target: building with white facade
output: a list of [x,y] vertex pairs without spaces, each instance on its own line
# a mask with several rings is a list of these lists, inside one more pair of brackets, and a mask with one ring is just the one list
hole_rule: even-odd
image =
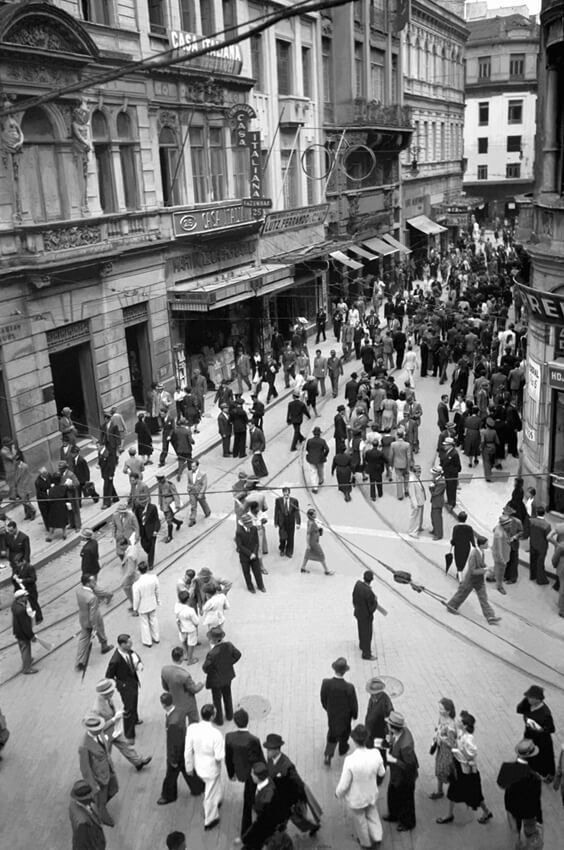
[[491,221],[497,218],[514,220],[516,209],[514,196],[532,191],[535,154],[537,80],[537,57],[539,46],[539,28],[534,17],[528,18],[520,14],[467,22],[470,33],[466,49],[466,112],[464,130],[464,153],[467,163],[463,187],[468,193],[482,196],[485,201],[483,216]]

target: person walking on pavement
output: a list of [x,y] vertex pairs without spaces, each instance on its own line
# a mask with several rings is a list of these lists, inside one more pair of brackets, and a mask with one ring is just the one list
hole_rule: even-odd
[[118,691],[122,700],[124,711],[123,721],[124,725],[124,736],[130,743],[135,741],[135,726],[143,724],[138,715],[138,700],[140,684],[138,673],[144,669],[139,655],[134,651],[131,636],[124,633],[117,636],[117,642],[118,646],[110,659],[106,672],[106,678],[115,680]]
[[449,417],[448,394],[443,394],[437,407],[437,425],[440,432],[446,430],[449,422]]
[[101,732],[108,738],[110,754],[113,746],[117,749],[125,759],[131,763],[139,772],[152,761],[152,756],[140,756],[132,745],[127,741],[123,732],[123,710],[115,710],[115,681],[105,678],[96,683],[96,698],[91,713],[102,718],[105,724]]
[[[161,450],[158,463],[159,467],[164,466],[168,455],[169,448],[176,426],[176,419],[175,414],[171,408],[166,414],[163,421],[163,425],[161,437],[162,441],[161,446]],[[140,457],[141,455],[141,451],[139,451]]]
[[443,538],[444,529],[443,526],[443,512],[446,487],[442,468],[437,466],[431,469],[432,483],[429,488],[430,496],[431,514],[431,520],[433,540],[439,540]]
[[370,481],[370,497],[372,501],[376,501],[376,492],[379,498],[383,498],[383,474],[385,466],[385,461],[384,456],[379,439],[374,438],[371,442],[367,442],[367,445],[364,451],[364,469]]
[[290,495],[292,490],[287,486],[282,486],[282,496],[276,498],[274,509],[274,526],[278,528],[279,538],[279,551],[281,556],[292,557],[294,552],[294,547],[295,529],[301,527],[301,513],[298,500]]
[[223,736],[219,730],[212,725],[215,715],[215,709],[213,705],[205,704],[200,711],[201,721],[188,726],[185,742],[185,767],[188,774],[195,772],[203,781],[205,785],[203,805],[204,809],[204,830],[208,831],[220,824],[219,807],[222,801],[221,774],[222,763],[225,756],[225,748]]
[[235,363],[235,376],[237,380],[238,391],[239,395],[243,393],[243,381],[246,385],[248,390],[252,391],[252,386],[250,378],[251,368],[250,357],[246,352],[241,351],[236,358]]
[[21,560],[15,565],[12,577],[12,582],[15,590],[22,589],[27,592],[31,609],[35,618],[35,624],[38,625],[43,621],[43,614],[38,600],[37,579],[36,569],[27,561]]
[[17,523],[12,520],[6,523],[6,543],[9,563],[13,570],[14,570],[19,562],[31,562],[31,548],[30,539],[28,535],[18,529]]
[[34,484],[36,497],[38,506],[47,533],[50,527],[49,518],[49,499],[48,495],[51,482],[51,477],[45,467],[41,467]]
[[313,367],[312,372],[313,376],[319,383],[322,397],[326,396],[326,383],[325,383],[327,375],[327,358],[323,356],[321,350],[317,349],[315,353],[315,357],[313,361]]
[[275,385],[276,378],[279,368],[275,358],[268,354],[263,370],[263,376],[268,386],[268,390],[266,400],[266,405],[270,402],[272,398],[278,398],[278,392]]
[[251,825],[253,806],[257,787],[251,775],[252,767],[258,762],[264,763],[264,757],[259,738],[248,731],[249,715],[244,709],[239,709],[234,712],[233,717],[237,730],[226,734],[225,739],[225,760],[228,776],[230,780],[244,783],[243,804],[240,833],[242,841],[245,833]]
[[32,666],[35,663],[32,657],[31,644],[37,641],[33,628],[34,623],[33,618],[33,612],[29,604],[28,595],[25,589],[17,589],[14,594],[14,598],[11,606],[12,622],[12,632],[18,643],[19,648],[22,660],[22,672],[27,675],[39,672],[36,668]]
[[300,431],[304,416],[311,420],[309,412],[305,403],[301,401],[299,391],[294,391],[293,396],[293,400],[288,404],[286,424],[292,425],[294,432],[290,450],[295,451],[298,445],[304,442],[305,438]]
[[81,565],[81,569],[82,573],[97,576],[101,569],[99,559],[99,548],[98,543],[91,528],[82,528],[80,534],[80,536],[83,541],[83,545],[80,551]]
[[377,806],[378,790],[385,776],[385,766],[379,750],[366,748],[367,730],[363,724],[357,724],[351,732],[354,748],[353,752],[345,757],[340,779],[335,792],[336,798],[344,798],[351,813],[355,833],[361,848],[367,849],[380,844],[383,834],[382,826]]
[[347,421],[345,415],[346,409],[344,405],[339,405],[337,408],[337,412],[334,418],[334,430],[335,454],[340,454],[345,452],[347,443],[348,431]]
[[111,602],[113,594],[98,588],[96,582],[96,576],[83,573],[81,577],[81,584],[76,592],[80,630],[78,641],[75,667],[76,671],[84,671],[89,657],[91,643],[95,634],[101,646],[101,654],[105,654],[111,651],[112,645],[108,643],[102,614],[100,610],[100,602],[104,601],[107,605]]
[[115,824],[107,809],[107,803],[117,794],[119,787],[107,739],[104,733],[105,722],[103,718],[94,714],[87,714],[83,720],[84,735],[78,750],[80,770],[84,781],[88,784],[95,802],[102,823],[113,828]]
[[538,836],[538,829],[542,827],[543,820],[541,800],[542,792],[542,781],[537,771],[532,768],[530,761],[538,755],[538,748],[532,740],[524,739],[515,746],[517,760],[510,762],[505,762],[501,765],[496,784],[504,791],[504,803],[509,827],[514,843],[515,850],[524,846],[521,842],[521,832],[523,829],[525,840],[532,836]]
[[510,521],[508,529],[510,540],[510,555],[505,569],[504,579],[507,584],[515,584],[518,579],[519,549],[519,542],[523,535],[523,525],[520,519],[516,515],[515,509],[509,504],[503,508],[503,514],[509,517]]
[[[299,774],[295,766],[286,754],[281,753],[281,749],[285,742],[278,733],[268,733],[262,747],[267,751],[267,762],[268,776],[274,783],[280,808],[280,822],[286,822],[291,819],[301,832],[307,831],[311,837],[319,830],[321,824],[320,817],[322,810]],[[299,802],[302,810],[298,821],[292,814],[292,807]]]
[[146,465],[152,464],[153,447],[151,430],[146,421],[144,412],[137,413],[137,421],[135,425],[134,430],[137,436],[137,448],[139,456],[143,459]]
[[545,561],[548,548],[548,536],[551,532],[551,525],[545,518],[546,509],[543,505],[539,505],[536,509],[536,515],[529,518],[529,541],[530,545],[529,554],[529,577],[531,581],[535,581],[539,585],[546,585],[549,583],[545,573]]
[[[178,626],[178,635],[183,647],[185,661],[189,665],[195,664],[197,660],[194,656],[194,650],[198,640],[198,628],[200,621],[196,608],[196,600],[192,598],[189,591],[177,588],[177,593],[178,599],[174,606],[174,612],[177,628]],[[195,575],[194,571],[186,571],[191,572]]]
[[253,518],[250,513],[244,513],[237,522],[235,541],[243,574],[248,591],[255,594],[256,592],[251,579],[251,572],[254,577],[257,587],[262,592],[266,592],[262,578],[261,567],[261,563],[259,551],[259,536],[257,527],[253,524]]
[[540,751],[532,758],[531,766],[541,777],[545,782],[552,782],[555,774],[555,761],[552,735],[555,731],[554,721],[550,708],[546,705],[544,690],[539,685],[533,684],[524,693],[523,698],[517,706],[516,712],[523,716],[525,725],[523,738],[533,741]]
[[408,483],[409,485],[409,471],[412,460],[410,445],[405,441],[403,430],[398,429],[396,438],[391,444],[390,450],[391,466],[393,467],[396,479],[396,489],[398,501],[404,498],[409,496]]
[[138,542],[139,538],[139,526],[137,520],[133,511],[129,509],[128,504],[124,501],[119,503],[111,519],[111,529],[116,547],[116,553],[121,562],[123,560],[126,548],[123,544],[123,540]]
[[135,543],[129,543],[126,549],[124,559],[122,563],[122,582],[121,587],[129,604],[128,608],[128,612],[133,614],[133,596],[132,587],[139,577],[138,569],[138,565],[141,559],[141,555],[139,545]]
[[139,616],[141,640],[144,646],[151,647],[153,643],[159,644],[160,640],[159,624],[157,617],[157,608],[160,604],[160,589],[159,580],[156,574],[148,575],[148,565],[144,562],[140,562],[137,566],[139,577],[132,586],[132,604],[134,616]]
[[337,398],[339,389],[339,377],[344,375],[344,372],[341,358],[338,357],[335,350],[331,350],[329,358],[327,360],[326,370],[330,380],[333,398]]
[[191,460],[187,474],[187,489],[190,505],[190,511],[189,526],[193,526],[196,522],[197,508],[199,504],[206,518],[210,516],[211,512],[206,498],[207,484],[207,474],[200,469],[200,464],[198,460]]
[[243,407],[243,400],[240,398],[236,398],[234,403],[230,409],[229,416],[233,430],[233,448],[232,452],[234,458],[242,458],[246,457],[246,439],[248,423],[248,416]]
[[178,775],[182,774],[190,791],[193,796],[199,796],[204,789],[204,783],[199,777],[191,775],[187,772],[185,765],[186,728],[186,716],[175,704],[171,693],[161,693],[160,702],[166,716],[166,771],[157,805],[166,805],[177,800],[178,792]]
[[167,528],[167,536],[165,543],[171,542],[173,538],[173,523],[178,531],[183,524],[183,521],[176,518],[175,514],[179,510],[181,505],[177,489],[173,482],[166,479],[164,473],[157,473],[156,477],[158,485],[158,492],[159,508],[163,512]]
[[324,765],[330,766],[338,743],[340,757],[346,754],[349,750],[348,740],[351,733],[351,723],[358,718],[358,703],[355,687],[344,679],[345,673],[351,669],[344,657],[339,657],[331,664],[335,675],[330,679],[323,679],[320,694],[320,700],[323,708],[327,714],[328,728],[324,757]]
[[146,555],[146,558],[149,570],[153,569],[155,558],[156,540],[161,527],[160,521],[157,508],[151,501],[150,495],[146,493],[141,494],[138,490],[137,498],[134,508],[134,513],[138,523],[139,529],[139,538],[141,546]]
[[164,691],[171,694],[172,700],[177,711],[182,713],[187,723],[198,723],[199,717],[196,696],[204,687],[204,682],[195,683],[190,674],[183,666],[184,651],[182,647],[177,646],[172,649],[171,654],[172,663],[161,667],[161,684]]
[[373,660],[378,656],[372,655],[373,619],[378,606],[376,595],[370,586],[374,578],[374,573],[370,570],[366,570],[363,575],[363,579],[356,582],[353,590],[352,599],[354,616],[357,622],[359,646],[364,660]]
[[467,522],[468,518],[466,512],[462,511],[456,517],[457,521],[452,530],[450,544],[453,550],[454,561],[457,573],[457,579],[460,577],[465,567],[472,546],[475,545],[475,534],[474,530]]
[[494,565],[493,570],[494,580],[496,584],[496,588],[502,595],[506,595],[506,591],[503,584],[506,567],[511,553],[510,545],[511,539],[510,533],[511,523],[511,518],[503,513],[493,531],[492,549],[492,553]]
[[321,436],[321,430],[318,426],[313,428],[313,436],[306,441],[306,461],[309,465],[310,469],[310,478],[313,493],[318,493],[318,489],[324,482],[324,471],[325,463],[329,454],[329,447],[327,443]]
[[447,509],[453,512],[456,506],[458,482],[458,477],[461,470],[461,463],[459,454],[455,447],[455,440],[451,437],[447,437],[443,444],[444,448],[440,456],[440,462],[444,473],[446,486]]
[[310,570],[306,569],[306,565],[310,560],[321,563],[324,570],[324,574],[329,576],[334,575],[334,571],[330,571],[327,566],[325,555],[319,541],[323,531],[316,518],[317,516],[315,509],[309,508],[307,512],[306,546],[300,572],[309,574]]
[[176,480],[180,482],[183,471],[190,462],[192,458],[192,449],[194,442],[191,429],[187,422],[184,418],[179,418],[175,428],[171,437],[171,443],[177,455],[178,465],[176,475]]
[[[117,456],[112,452],[101,442],[98,446],[98,463],[103,481],[102,504],[102,509],[107,508],[119,500],[114,484],[114,478],[117,466]],[[60,475],[59,478],[58,484],[60,485]],[[55,475],[52,480],[55,482]],[[51,490],[49,496],[51,497]]]
[[218,431],[222,442],[222,451],[223,457],[227,457],[231,456],[231,439],[233,431],[233,427],[228,415],[229,406],[225,403],[220,405],[220,412],[217,418]]
[[338,490],[343,493],[345,502],[350,502],[352,487],[355,480],[353,469],[353,456],[352,449],[343,449],[342,451],[334,455],[331,467],[331,474],[334,475],[336,471]]
[[387,796],[388,814],[382,819],[399,824],[396,828],[398,832],[410,831],[416,827],[415,802],[414,796],[419,764],[415,751],[413,737],[406,725],[404,716],[396,711],[392,711],[386,721],[388,728],[387,740],[388,744],[387,762],[390,767],[390,777]]
[[326,342],[326,330],[327,314],[325,309],[323,305],[321,305],[318,310],[316,316],[316,335],[315,344],[319,344],[320,340],[320,336],[323,335],[323,341]]
[[209,630],[208,635],[211,647],[203,662],[202,669],[206,676],[206,688],[211,691],[216,714],[214,720],[217,726],[223,725],[223,715],[222,700],[225,711],[225,719],[230,722],[233,718],[233,705],[231,689],[231,683],[235,676],[234,666],[241,657],[241,652],[229,641],[224,642],[225,633],[221,627],[216,627]]
[[86,781],[81,779],[74,783],[70,793],[69,813],[72,835],[72,850],[106,850],[106,841],[101,820],[90,785]]
[[452,614],[457,614],[461,605],[471,593],[475,591],[485,618],[489,624],[496,624],[502,619],[496,615],[494,610],[488,601],[485,580],[486,568],[484,554],[488,546],[487,538],[476,534],[476,545],[472,545],[463,579],[454,595],[446,604],[447,611]]
[[426,491],[420,477],[421,473],[421,467],[415,464],[409,476],[408,491],[411,509],[409,529],[408,532],[410,537],[418,538],[420,533],[423,529],[423,515],[426,498]]
[[6,436],[2,438],[2,445],[0,449],[0,454],[4,470],[4,476],[8,489],[8,499],[13,502],[16,498],[16,463],[20,453],[16,445],[10,436]]
[[198,408],[203,416],[205,412],[205,397],[207,390],[207,379],[197,368],[193,370],[192,377],[192,384],[191,388]]

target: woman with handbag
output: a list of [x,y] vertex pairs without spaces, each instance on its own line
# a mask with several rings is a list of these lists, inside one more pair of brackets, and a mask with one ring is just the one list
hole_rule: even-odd
[[477,755],[478,751],[473,736],[475,725],[475,719],[469,712],[462,710],[459,717],[456,746],[451,750],[455,760],[456,773],[454,779],[450,782],[447,794],[449,804],[447,816],[436,818],[436,824],[447,824],[454,821],[454,807],[456,803],[464,803],[475,811],[478,807],[482,810],[482,814],[478,819],[478,823],[485,824],[494,816],[485,802],[482,791],[480,774],[477,765]]
[[450,783],[455,773],[454,759],[452,751],[456,745],[457,737],[456,716],[454,704],[449,698],[442,698],[439,702],[439,716],[432,744],[430,750],[430,754],[435,756],[435,774],[437,781],[437,790],[429,795],[430,799],[435,800],[444,797],[443,785]]
[[[450,543],[453,550],[454,562],[456,566],[457,574],[457,579],[464,569],[472,546],[475,545],[474,529],[467,523],[467,514],[462,510],[457,517],[457,523],[453,526]],[[445,572],[448,572],[449,563]]]
[[316,521],[316,513],[315,509],[311,508],[307,510],[307,517],[306,548],[302,564],[300,569],[301,573],[308,573],[311,571],[305,568],[309,560],[320,562],[324,569],[325,575],[334,575],[333,571],[328,570],[324,553],[320,545],[319,540],[323,530]]

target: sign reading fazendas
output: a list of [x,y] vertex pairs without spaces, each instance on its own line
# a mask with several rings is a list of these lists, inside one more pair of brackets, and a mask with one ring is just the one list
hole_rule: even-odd
[[181,31],[171,30],[169,34],[172,47],[185,55],[187,59],[198,49],[217,46],[217,48],[204,55],[193,58],[194,64],[211,70],[216,70],[236,75],[240,75],[242,68],[242,56],[238,45],[223,46],[220,40],[213,37],[205,37]]

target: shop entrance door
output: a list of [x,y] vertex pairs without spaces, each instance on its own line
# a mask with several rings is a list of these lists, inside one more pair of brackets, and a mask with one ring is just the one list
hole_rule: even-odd
[[130,376],[132,394],[138,408],[144,408],[146,396],[152,381],[151,362],[147,321],[125,327],[125,334]]
[[89,342],[70,347],[62,351],[52,352],[49,356],[52,374],[55,400],[58,414],[64,406],[71,408],[73,421],[79,434],[84,435],[89,433],[97,438],[99,433],[100,418],[91,352]]
[[564,515],[564,393],[554,391],[552,407],[553,414],[552,431],[552,458],[550,480],[549,509]]

